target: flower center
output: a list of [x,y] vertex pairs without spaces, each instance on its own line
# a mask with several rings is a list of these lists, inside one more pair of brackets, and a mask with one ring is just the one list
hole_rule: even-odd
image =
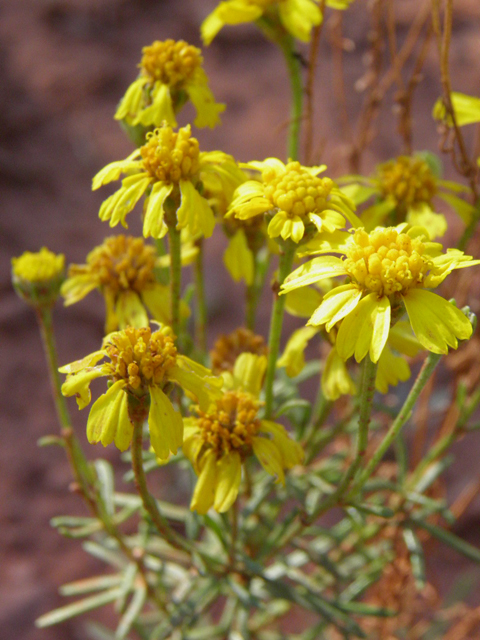
[[333,186],[333,181],[328,178],[321,178],[312,175],[301,166],[298,161],[287,163],[285,173],[279,176],[270,168],[264,170],[262,176],[265,186],[265,196],[271,201],[273,206],[278,208],[293,216],[304,216],[309,213],[321,211],[327,208],[327,199]]
[[147,143],[140,149],[145,170],[156,180],[164,182],[178,182],[182,179],[189,179],[199,171],[199,145],[196,138],[191,137],[191,130],[189,125],[174,132],[170,126],[165,125],[147,134]]
[[394,160],[390,161],[384,164],[379,167],[379,173],[380,189],[384,197],[392,197],[396,200],[397,206],[403,210],[420,203],[429,203],[435,195],[437,190],[436,179],[428,165],[425,161],[420,158],[413,158],[402,156]]
[[143,75],[149,76],[154,81],[159,81],[170,86],[175,86],[186,82],[191,79],[202,63],[202,57],[199,49],[182,40],[176,41],[171,39],[164,41],[156,41],[142,49],[143,54],[140,66]]
[[[102,245],[93,250],[86,259],[91,271],[98,277],[101,286],[107,287],[115,293],[122,290],[133,290],[140,293],[155,281],[154,270],[156,258],[156,252],[154,247],[145,245],[143,239],[122,235],[107,238]],[[74,266],[70,271],[70,275],[74,275]]]
[[111,364],[107,365],[110,369],[109,375],[116,381],[124,379],[130,390],[135,391],[141,390],[150,385],[163,385],[167,380],[168,370],[176,365],[177,351],[174,342],[174,337],[169,327],[164,327],[152,333],[150,328],[129,328],[112,334],[105,348],[107,355],[111,360]]
[[219,456],[235,450],[245,456],[250,453],[253,439],[260,429],[261,423],[257,416],[259,405],[251,395],[240,391],[225,392],[221,399],[217,400],[215,406],[206,413],[196,409],[201,434],[206,444],[213,448]]
[[404,293],[414,287],[421,285],[427,272],[431,267],[430,261],[423,257],[425,246],[418,238],[413,238],[391,227],[382,229],[377,229],[369,234],[362,229],[356,230],[353,236],[354,243],[348,248],[344,264],[349,275],[363,288],[380,296],[398,293]]
[[221,335],[215,343],[213,348],[210,353],[212,366],[212,370],[216,375],[224,371],[233,371],[235,362],[238,356],[245,352],[260,355],[267,355],[268,350],[264,338],[243,327],[239,327],[229,335]]
[[34,283],[43,282],[59,278],[63,275],[64,265],[65,258],[62,254],[57,255],[43,247],[38,253],[24,252],[20,257],[12,259],[12,266],[14,278]]

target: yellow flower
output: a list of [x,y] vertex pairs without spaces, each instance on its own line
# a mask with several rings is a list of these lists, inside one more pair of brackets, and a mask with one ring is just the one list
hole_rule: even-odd
[[[208,45],[224,26],[256,21],[264,15],[275,20],[279,19],[284,28],[297,39],[306,42],[310,41],[312,28],[322,23],[322,14],[318,5],[319,0],[224,0],[214,10],[204,21],[201,26],[201,33],[204,43]],[[346,9],[353,0],[327,0],[326,4],[333,8]]]
[[[399,321],[390,330],[388,341],[381,354],[378,363],[375,386],[382,393],[388,393],[388,385],[395,386],[400,382],[407,380],[411,374],[408,362],[394,351],[413,358],[422,347],[413,335],[407,322]],[[333,401],[346,394],[354,395],[358,391],[347,369],[346,364],[340,357],[335,347],[337,329],[333,329],[328,335],[330,347],[322,369],[321,382],[322,391],[326,399]],[[287,342],[283,353],[277,363],[277,367],[284,367],[288,376],[293,377],[298,376],[305,366],[305,351],[311,339],[323,331],[319,326],[307,326],[294,331]],[[286,310],[293,315],[310,318],[322,301],[322,296],[319,291],[307,286],[289,291],[286,295]],[[333,283],[327,279],[320,284],[329,283],[324,292],[332,291]]]
[[[456,120],[457,126],[462,126],[475,123],[480,122],[480,98],[471,96],[458,92],[451,92],[450,97]],[[444,121],[449,127],[453,126],[452,118],[447,115],[444,103],[441,97],[436,102],[433,109],[433,114],[434,119]]]
[[447,228],[447,222],[444,216],[435,211],[433,200],[437,197],[445,201],[461,218],[465,224],[469,223],[474,207],[455,194],[468,192],[468,188],[455,182],[442,180],[437,177],[426,160],[420,155],[414,156],[400,156],[379,165],[373,177],[351,176],[341,182],[354,182],[342,187],[342,191],[352,199],[357,206],[365,202],[373,196],[377,198],[377,202],[365,210],[361,216],[362,224],[367,231],[372,231],[377,225],[408,223],[413,226],[418,225],[428,230],[431,239],[443,236]]
[[210,352],[211,366],[212,370],[216,375],[227,371],[232,372],[234,368],[237,358],[243,353],[251,353],[260,356],[266,356],[268,352],[268,348],[263,337],[244,327],[239,327],[229,334],[223,334],[219,336]]
[[[131,394],[137,398],[149,401],[148,424],[151,444],[157,456],[162,460],[168,458],[171,451],[174,455],[183,440],[183,420],[181,414],[175,410],[165,391],[166,386],[174,382],[197,398],[202,409],[206,410],[212,401],[221,395],[222,379],[214,377],[208,369],[177,353],[173,333],[169,327],[164,326],[153,332],[147,327],[138,329],[132,327],[106,335],[102,348],[82,359],[61,367],[59,371],[68,375],[62,387],[63,396],[76,396],[79,409],[85,408],[91,401],[90,385],[92,380],[104,376],[108,378],[111,384],[106,392],[95,401],[91,408],[87,424],[87,437],[90,443],[102,443],[105,447],[112,442],[122,451],[127,449],[131,443],[133,428],[128,415],[127,395]],[[99,364],[106,357],[106,362]]]
[[197,112],[197,116],[194,122],[195,126],[212,128],[220,123],[219,114],[225,110],[225,104],[216,103],[208,84],[208,79],[202,67],[203,60],[200,50],[182,40],[176,41],[170,39],[165,41],[156,41],[142,49],[143,56],[139,65],[140,75],[129,87],[121,101],[115,115],[116,120],[125,120],[129,125],[160,126],[164,120],[171,126],[177,127],[175,115],[189,97]]
[[262,162],[251,162],[243,166],[261,172],[262,181],[250,180],[245,182],[237,188],[227,216],[234,216],[244,221],[262,214],[269,214],[268,235],[273,238],[280,236],[286,241],[289,237],[296,243],[302,242],[306,234],[313,234],[324,231],[331,233],[345,226],[346,222],[345,218],[354,226],[359,226],[360,222],[354,213],[354,206],[329,177],[321,178],[317,175],[324,170],[326,166],[304,167],[298,161],[290,162],[286,165],[276,158],[269,158]]
[[336,287],[325,296],[307,324],[324,326],[328,333],[342,319],[336,339],[336,349],[344,360],[354,355],[358,363],[369,353],[371,360],[377,363],[389,336],[392,306],[396,309],[404,305],[412,328],[419,342],[427,349],[438,354],[447,353],[449,347],[457,348],[459,339],[464,340],[471,336],[472,326],[464,314],[452,304],[427,289],[438,287],[451,271],[480,263],[455,248],[442,255],[440,245],[425,240],[425,232],[417,227],[406,231],[406,224],[396,227],[378,228],[369,234],[363,229],[358,229],[352,234],[345,250],[339,251],[345,258],[326,255],[312,259],[290,274],[282,287],[283,293],[334,276],[348,277],[349,282]]
[[245,352],[237,359],[232,374],[224,374],[225,388],[223,395],[208,410],[196,409],[197,417],[185,420],[185,436],[183,450],[193,466],[198,477],[190,508],[204,515],[212,506],[219,512],[226,512],[236,500],[240,486],[242,464],[246,458],[255,455],[267,472],[276,476],[279,482],[285,483],[284,471],[303,461],[303,451],[300,445],[291,439],[282,425],[257,418],[260,405],[258,398],[266,368],[266,358]]
[[12,258],[12,281],[16,291],[26,302],[35,306],[50,305],[54,303],[57,298],[64,278],[65,258],[63,254],[55,254],[44,247],[38,253],[24,252],[21,256]]
[[[125,217],[135,206],[142,196],[146,195],[144,210],[143,235],[147,237],[162,238],[168,231],[167,223],[176,225],[178,229],[188,228],[191,236],[201,235],[211,237],[215,223],[214,215],[209,203],[200,193],[203,176],[214,174],[222,183],[224,174],[228,174],[228,168],[235,164],[233,158],[221,152],[200,152],[198,141],[191,136],[190,126],[183,127],[176,132],[165,122],[163,126],[148,134],[146,144],[134,152],[124,160],[111,163],[102,169],[93,179],[93,190],[97,189],[103,185],[120,178],[122,173],[127,175],[122,182],[122,187],[106,200],[100,208],[99,217],[104,221],[109,220],[111,228],[119,223],[126,227]],[[164,219],[167,211],[174,216],[174,222]]]
[[[95,248],[88,254],[85,265],[70,265],[67,280],[62,284],[61,292],[64,297],[64,304],[68,306],[80,301],[94,289],[99,289],[104,296],[106,309],[105,333],[109,333],[119,328],[123,329],[129,326],[140,328],[148,325],[148,308],[154,319],[164,324],[170,324],[170,288],[157,282],[155,278],[155,268],[158,264],[155,247],[145,244],[142,238],[120,235],[106,238],[102,245]],[[181,311],[185,317],[189,315],[188,306],[184,304]]]

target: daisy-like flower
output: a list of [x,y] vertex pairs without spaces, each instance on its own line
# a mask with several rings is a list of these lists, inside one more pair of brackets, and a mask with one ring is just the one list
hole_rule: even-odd
[[[124,235],[107,237],[100,246],[96,247],[88,254],[84,265],[69,265],[68,277],[62,286],[61,291],[66,306],[74,304],[81,300],[94,289],[99,289],[104,297],[106,310],[105,333],[109,333],[119,328],[124,330],[128,325],[139,328],[149,325],[147,309],[155,319],[163,324],[171,324],[170,313],[170,288],[157,282],[155,278],[155,268],[159,262],[155,248],[144,243],[143,239]],[[183,305],[183,315],[190,313],[188,307]]]
[[208,201],[200,194],[203,176],[214,174],[220,182],[229,174],[229,167],[236,166],[233,158],[219,151],[209,152],[200,152],[197,139],[191,136],[191,129],[189,125],[175,132],[165,122],[163,126],[147,134],[147,142],[124,160],[111,163],[102,169],[93,179],[93,190],[97,189],[103,185],[120,178],[122,173],[128,175],[122,181],[122,187],[102,203],[99,214],[101,220],[108,220],[111,228],[119,223],[126,227],[125,217],[145,194],[143,234],[146,237],[163,238],[168,230],[165,214],[167,210],[173,215],[178,229],[188,228],[192,237],[199,234],[209,238],[212,234],[215,223],[213,211]]
[[65,271],[65,257],[61,254],[55,254],[44,247],[38,252],[24,252],[21,256],[12,258],[12,283],[18,295],[28,303],[34,306],[52,305],[58,297],[61,285],[64,279]]
[[[408,323],[400,320],[390,329],[389,336],[378,362],[375,385],[377,390],[387,394],[389,386],[395,386],[400,382],[408,380],[411,374],[409,365],[403,356],[414,357],[422,347],[414,336]],[[337,327],[325,335],[328,353],[324,361],[321,378],[321,388],[326,399],[333,401],[344,395],[353,395],[357,393],[356,386],[350,375],[345,362],[340,357],[335,346]],[[277,362],[277,367],[284,367],[288,376],[293,377],[298,376],[305,366],[305,351],[311,340],[317,335],[323,333],[323,327],[309,325],[301,328],[293,332],[286,345],[283,353]],[[286,310],[291,314],[299,317],[310,318],[322,301],[323,296],[317,289],[307,286],[293,290],[286,294]],[[318,283],[327,294],[335,286],[332,280],[326,279]]]
[[262,214],[267,214],[269,219],[268,234],[272,239],[280,236],[286,241],[289,237],[298,245],[308,234],[312,235],[319,232],[333,232],[344,227],[347,219],[354,227],[361,224],[354,212],[354,205],[340,190],[336,184],[328,177],[321,178],[317,175],[325,170],[326,166],[305,167],[296,161],[286,164],[275,158],[269,158],[262,162],[251,162],[242,166],[261,172],[261,181],[255,180],[246,181],[237,188],[227,215],[246,220]]
[[[287,31],[294,37],[305,42],[309,42],[311,37],[311,29],[322,22],[322,14],[318,5],[319,0],[225,0],[220,3],[201,25],[201,33],[204,43],[208,45],[225,25],[234,25],[249,22],[253,22],[264,16],[280,22]],[[353,0],[327,0],[326,5],[338,9],[346,9]]]
[[183,420],[181,414],[175,410],[167,395],[166,387],[176,383],[197,398],[202,410],[207,410],[211,402],[221,396],[222,379],[213,376],[209,370],[177,352],[172,330],[165,326],[153,332],[147,327],[138,329],[130,327],[122,331],[114,332],[105,337],[102,348],[79,360],[61,367],[59,371],[68,375],[62,387],[63,396],[75,396],[80,409],[85,408],[91,401],[90,383],[96,378],[107,377],[112,386],[92,404],[87,424],[87,437],[90,443],[101,443],[105,446],[113,442],[122,452],[128,448],[132,440],[133,426],[129,418],[127,396],[130,394],[149,404],[148,424],[151,444],[158,458],[162,460],[167,459],[170,453],[175,454],[183,439]]
[[474,207],[461,198],[456,194],[469,192],[467,187],[452,181],[443,180],[437,177],[427,161],[421,155],[401,156],[379,165],[373,176],[367,178],[360,176],[351,176],[341,182],[352,182],[341,189],[359,206],[373,196],[378,200],[361,214],[362,224],[367,231],[371,231],[377,226],[407,222],[413,226],[417,225],[422,226],[428,231],[431,239],[443,236],[447,228],[447,222],[444,215],[436,212],[433,200],[438,197],[448,204],[461,218],[465,224],[469,223]]
[[200,50],[182,40],[176,41],[170,39],[165,41],[156,41],[142,49],[143,56],[139,65],[140,71],[139,77],[130,85],[121,101],[115,114],[115,119],[124,120],[128,125],[159,126],[165,121],[172,126],[177,127],[175,115],[189,98],[197,111],[197,116],[194,122],[195,126],[212,128],[220,123],[219,114],[225,110],[225,104],[216,103],[209,87],[206,73],[202,67],[203,61]]
[[226,371],[231,372],[233,371],[237,358],[243,353],[250,353],[259,356],[266,356],[268,352],[268,348],[263,337],[244,327],[240,327],[229,334],[223,334],[218,337],[210,353],[212,371],[216,374],[220,374]]
[[197,417],[185,419],[185,435],[183,450],[195,469],[198,477],[190,508],[204,515],[212,506],[219,512],[226,512],[236,500],[241,480],[242,462],[254,454],[267,472],[278,477],[279,482],[285,483],[284,469],[289,469],[303,461],[303,451],[301,446],[290,438],[282,425],[258,418],[260,403],[258,399],[266,367],[266,358],[245,352],[237,359],[232,374],[224,374],[225,386],[224,392],[207,411],[197,408]]
[[288,276],[282,288],[284,292],[311,284],[325,278],[339,276],[348,278],[349,282],[336,287],[324,296],[322,301],[307,324],[324,326],[328,333],[341,320],[336,339],[336,349],[344,361],[353,355],[358,362],[368,354],[373,362],[377,362],[382,354],[390,332],[392,305],[396,310],[405,307],[413,332],[423,347],[437,354],[446,354],[449,347],[457,348],[459,340],[468,339],[472,333],[472,325],[462,311],[438,295],[428,290],[439,286],[452,270],[480,264],[480,260],[474,260],[455,248],[442,255],[441,245],[425,240],[426,232],[418,227],[406,231],[407,225],[378,229],[370,233],[358,228],[351,236],[345,249],[338,252],[344,254],[343,258],[327,255],[315,258],[301,266]]

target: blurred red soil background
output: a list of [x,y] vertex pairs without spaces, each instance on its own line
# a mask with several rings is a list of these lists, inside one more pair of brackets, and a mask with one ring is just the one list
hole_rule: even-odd
[[[58,431],[34,315],[13,293],[10,283],[10,257],[45,246],[66,255],[67,262],[83,262],[88,251],[113,232],[97,216],[100,204],[110,191],[90,192],[92,175],[108,162],[125,157],[132,147],[112,117],[118,100],[135,76],[142,46],[158,39],[184,39],[199,46],[199,24],[216,2],[186,0],[5,0],[0,4],[0,187],[2,192],[0,317],[2,354],[0,395],[2,421],[0,456],[0,636],[6,640],[58,640],[66,638],[81,640],[87,637],[82,618],[45,631],[33,628],[35,617],[67,602],[56,591],[62,583],[98,573],[104,568],[81,550],[79,542],[62,538],[48,524],[56,514],[85,514],[81,500],[67,491],[71,476],[62,450],[55,448],[38,449],[37,438]],[[283,158],[289,105],[289,88],[282,60],[276,50],[251,25],[223,31],[203,55],[216,99],[227,104],[221,128],[196,132],[204,150],[222,149],[242,161],[275,156]],[[346,172],[345,141],[341,139],[332,89],[332,71],[327,22],[321,44],[316,90],[314,160],[327,163],[332,178]],[[480,96],[480,8],[477,0],[458,0],[455,4],[454,38],[450,55],[454,89]],[[210,318],[209,345],[218,333],[231,331],[242,322],[242,285],[232,285],[220,260],[226,243],[219,230],[207,246],[206,282]],[[60,363],[68,362],[97,349],[102,336],[104,308],[99,295],[93,294],[85,301],[66,310],[58,303],[55,319]],[[414,148],[437,151],[438,136],[430,111],[440,91],[436,50],[431,47],[424,70],[424,79],[414,98]],[[345,34],[356,46],[345,58],[347,87],[351,87],[364,71],[368,29],[365,0],[357,0],[345,16]],[[449,496],[454,497],[478,474],[480,439],[472,438],[456,446],[457,464],[448,473]],[[363,173],[402,150],[390,107],[380,117],[378,135],[364,159]],[[428,572],[433,583],[444,591],[468,563],[449,550],[432,544]],[[476,500],[455,527],[456,532],[478,546],[480,539],[480,500]],[[400,43],[417,12],[419,3],[414,0],[396,2]],[[114,463],[120,480],[124,468],[115,449],[88,449],[89,456],[102,455]],[[267,291],[259,317],[259,329],[267,331],[270,296]],[[79,413],[71,402],[74,423],[83,442],[86,413]],[[349,108],[355,115],[363,98],[351,88],[348,93]],[[131,233],[140,234],[137,214],[130,214]],[[171,500],[183,493],[176,487],[162,494]],[[446,176],[455,178],[449,158],[445,159]],[[192,113],[186,110],[179,120],[186,124]],[[109,613],[91,614],[108,621]]]

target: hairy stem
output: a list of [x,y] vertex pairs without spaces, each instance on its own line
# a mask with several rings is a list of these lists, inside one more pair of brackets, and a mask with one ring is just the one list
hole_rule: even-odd
[[171,325],[174,333],[178,338],[180,325],[180,315],[179,311],[180,307],[181,283],[181,244],[180,233],[175,224],[168,224],[169,243],[170,253],[170,282],[171,304]]
[[289,160],[297,160],[299,156],[300,135],[303,107],[303,87],[300,60],[295,50],[293,37],[287,34],[283,38],[279,43],[285,58],[290,81],[292,98],[291,112],[288,136],[287,153]]

